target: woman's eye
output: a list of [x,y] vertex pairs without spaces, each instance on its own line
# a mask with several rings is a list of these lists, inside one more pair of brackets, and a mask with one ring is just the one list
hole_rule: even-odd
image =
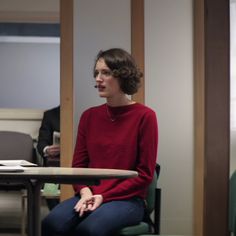
[[102,74],[106,76],[110,76],[112,74],[110,70],[104,70],[103,69]]
[[112,75],[112,72],[110,70],[106,70],[96,71],[95,69],[94,74],[94,78],[96,78],[99,74],[100,72],[100,75],[104,76],[108,76],[107,77]]

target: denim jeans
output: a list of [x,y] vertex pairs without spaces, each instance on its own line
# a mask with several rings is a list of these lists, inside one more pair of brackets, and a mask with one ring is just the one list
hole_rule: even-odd
[[109,236],[113,236],[118,231],[122,228],[126,226],[138,224],[143,219],[144,211],[144,202],[139,198],[134,198],[127,200],[120,200],[104,203],[98,208],[94,212],[86,213],[84,216],[80,217],[78,213],[74,211],[74,207],[77,202],[80,198],[76,195],[75,197],[68,199],[56,206],[42,222],[42,236]]

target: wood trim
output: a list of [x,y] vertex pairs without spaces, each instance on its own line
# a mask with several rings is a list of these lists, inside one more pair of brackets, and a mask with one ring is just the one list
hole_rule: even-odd
[[216,236],[229,235],[228,230],[228,210],[229,176],[229,157],[230,135],[229,125],[230,119],[229,112],[230,102],[229,98],[230,92],[229,80],[230,82],[229,59],[229,1],[215,0],[207,0],[205,3],[205,74],[205,91],[206,95],[205,104],[206,107],[205,112],[205,153],[206,157],[205,164],[205,186],[204,195],[205,201],[204,210],[204,236],[212,235]]
[[59,23],[60,19],[59,18],[59,12],[46,12],[36,11],[32,12],[26,11],[0,11],[0,22],[11,22],[38,23]]
[[[140,69],[143,73],[144,74],[144,44],[144,0],[131,0],[131,52],[133,57],[135,58],[136,62]],[[145,88],[144,77],[141,82],[141,86],[137,93],[132,96],[133,100],[140,103],[145,103]]]
[[213,0],[195,0],[195,97],[195,192],[195,218],[194,235],[201,236],[208,236],[212,235],[216,236],[229,235],[228,228],[228,203],[229,181],[229,151],[230,139],[229,124],[230,120],[229,113],[229,106],[230,102],[229,97],[230,92],[229,87],[230,76],[229,65],[229,1]]
[[204,167],[205,139],[205,132],[204,134],[205,126],[205,102],[204,104],[205,98],[205,56],[204,58],[205,45],[204,36],[205,38],[204,29],[204,21],[205,23],[204,14],[204,1],[194,1],[194,110],[195,116],[194,124],[195,140],[194,138],[195,146],[195,157],[194,166],[195,170],[194,172],[195,176],[194,181],[194,233],[195,236],[202,236],[204,227],[203,217],[204,213],[204,173],[205,165]]
[[44,110],[38,109],[2,109],[1,107],[0,112],[0,120],[4,120],[8,121],[11,120],[15,120],[28,121],[26,120],[35,121],[41,121],[42,119]]
[[[61,128],[61,167],[70,167],[73,154],[73,0],[60,0],[61,18],[61,44],[60,61],[61,69],[60,73],[61,79],[60,78],[61,92]],[[71,186],[67,185],[61,185],[61,200],[63,200],[73,196],[74,193]]]

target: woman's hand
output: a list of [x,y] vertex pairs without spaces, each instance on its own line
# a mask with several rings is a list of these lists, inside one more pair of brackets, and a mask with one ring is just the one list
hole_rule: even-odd
[[102,204],[103,200],[103,199],[102,195],[98,194],[100,195],[93,195],[90,200],[91,200],[93,204],[92,204],[90,209],[88,210],[93,211],[96,209]]
[[75,211],[79,213],[80,217],[81,216],[83,215],[86,210],[87,212],[88,207],[91,207],[88,204],[88,198],[89,200],[92,196],[93,195],[91,190],[87,187],[85,187],[80,190],[80,194],[81,198],[80,199],[77,203],[74,208]]
[[102,195],[92,195],[92,194],[91,190],[87,187],[81,189],[80,194],[81,194],[81,198],[77,203],[74,208],[76,212],[78,212],[80,217],[82,217],[83,216],[85,212],[89,211],[93,211],[99,207],[102,203],[103,202],[103,198]]

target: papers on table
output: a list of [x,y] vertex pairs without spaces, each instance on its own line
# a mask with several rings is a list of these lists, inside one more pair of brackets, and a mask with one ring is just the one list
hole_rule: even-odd
[[37,166],[36,164],[29,162],[25,160],[0,160],[0,172],[23,172],[26,168],[24,167],[28,167]]
[[36,164],[29,162],[25,160],[0,160],[0,166],[17,166],[28,167],[37,166]]
[[21,166],[0,166],[0,172],[23,172],[26,168]]

